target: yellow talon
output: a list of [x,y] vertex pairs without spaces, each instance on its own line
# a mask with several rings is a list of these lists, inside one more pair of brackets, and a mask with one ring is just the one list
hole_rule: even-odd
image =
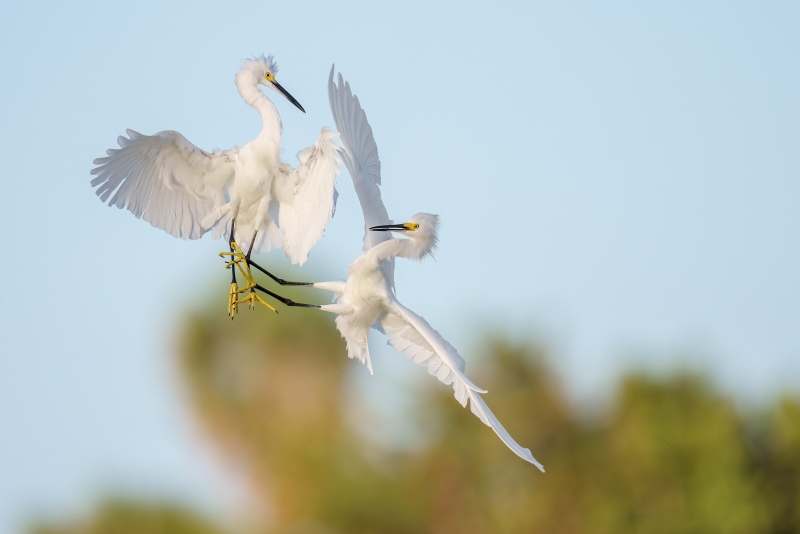
[[218,254],[221,257],[230,256],[237,259],[235,261],[246,261],[246,256],[241,249],[238,244],[234,242],[230,242],[230,245],[233,250],[229,251],[224,251]]
[[231,268],[234,266],[238,267],[242,275],[247,280],[249,285],[254,285],[254,282],[250,268],[247,262],[247,258],[237,243],[231,242],[230,244],[234,251],[227,251],[219,253],[220,257],[230,256],[231,260],[226,263],[226,268]]
[[249,283],[245,286],[240,289],[238,289],[237,293],[244,293],[256,287],[255,281],[251,283]]
[[233,282],[230,289],[228,304],[228,315],[233,319],[238,311],[238,304],[241,303],[237,300],[239,291],[237,283]]
[[254,284],[254,279],[252,278],[252,274],[249,268],[246,264],[244,268],[241,264],[245,262],[234,261],[226,262],[225,268],[228,269],[234,266],[239,269],[239,271],[245,278],[249,284]]
[[251,290],[256,286],[246,256],[237,243],[231,241],[230,245],[233,250],[219,253],[220,257],[230,256],[230,261],[226,262],[226,268],[238,268],[242,275],[247,280],[247,285],[240,289],[236,282],[232,282],[229,294],[228,307],[228,314],[233,319],[238,310],[239,304],[249,303],[250,309],[254,309],[257,302],[262,304],[276,313],[278,313],[277,309],[272,306],[260,297],[252,290],[247,297],[240,299],[238,298],[239,294]]
[[246,302],[250,304],[249,305],[250,309],[255,309],[255,303],[258,302],[262,304],[276,313],[278,313],[277,309],[269,304],[254,292],[251,292],[248,296],[236,302],[237,306]]

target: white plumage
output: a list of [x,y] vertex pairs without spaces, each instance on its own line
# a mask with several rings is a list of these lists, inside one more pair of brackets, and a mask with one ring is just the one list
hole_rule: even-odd
[[[464,407],[469,401],[472,412],[491,428],[514,453],[544,471],[543,466],[535,460],[530,451],[516,443],[492,413],[479,395],[485,392],[465,376],[465,361],[451,345],[421,317],[402,305],[395,296],[393,277],[395,256],[419,260],[432,253],[437,244],[438,216],[419,212],[402,225],[392,224],[380,197],[380,161],[371,129],[357,99],[339,74],[338,85],[334,84],[332,68],[328,86],[331,107],[344,150],[343,158],[353,180],[366,221],[364,244],[365,252],[349,265],[347,281],[315,283],[314,287],[335,292],[334,304],[321,306],[322,310],[337,314],[336,325],[346,342],[349,357],[360,360],[372,371],[368,348],[369,328],[376,328],[390,336],[389,344],[417,364],[427,367],[429,373],[445,384],[452,385],[456,400]],[[391,238],[390,231],[405,235],[405,239]]]
[[[235,240],[247,247],[258,231],[252,253],[282,246],[293,264],[305,262],[311,249],[321,236],[334,211],[336,195],[334,185],[341,160],[334,139],[338,134],[324,127],[316,144],[298,154],[299,165],[294,169],[280,160],[281,121],[275,106],[257,86],[263,85],[283,95],[302,111],[302,107],[275,79],[277,68],[271,56],[246,60],[234,81],[245,102],[257,110],[262,120],[262,129],[257,137],[240,148],[209,153],[197,148],[178,132],[164,131],[150,136],[127,130],[128,137],[118,137],[119,149],[109,149],[107,157],[96,159],[91,183],[102,200],[110,205],[128,209],[136,216],[176,237],[195,240],[210,230],[215,239],[228,234],[231,219],[235,220]],[[277,222],[271,204],[278,203]]]

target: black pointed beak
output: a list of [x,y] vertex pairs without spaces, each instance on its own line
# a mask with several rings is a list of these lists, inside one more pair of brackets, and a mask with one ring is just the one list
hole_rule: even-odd
[[287,91],[276,81],[271,82],[277,90],[284,96],[294,105],[303,112],[305,113],[304,109],[296,99]]
[[388,225],[383,225],[375,226],[370,228],[371,231],[403,231],[407,230],[404,224],[392,224]]

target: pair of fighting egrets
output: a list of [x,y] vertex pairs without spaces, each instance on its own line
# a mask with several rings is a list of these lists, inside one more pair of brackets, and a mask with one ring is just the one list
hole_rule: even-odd
[[[176,131],[163,131],[150,136],[131,131],[117,139],[121,148],[107,150],[108,157],[96,159],[91,184],[102,201],[127,210],[158,228],[183,239],[197,239],[209,232],[216,239],[228,237],[230,251],[222,252],[233,275],[227,310],[233,319],[240,304],[261,304],[278,311],[257,293],[263,293],[286,305],[313,308],[336,314],[336,325],[346,343],[349,358],[359,359],[372,372],[367,341],[371,327],[388,335],[390,345],[454,389],[454,396],[463,407],[469,401],[472,412],[494,431],[515,454],[545,471],[528,450],[517,444],[496,418],[479,395],[486,392],[465,376],[465,361],[449,343],[421,317],[405,307],[396,299],[394,284],[394,258],[401,257],[419,260],[432,253],[437,244],[438,216],[420,212],[401,225],[391,222],[380,195],[380,161],[372,130],[358,100],[340,74],[335,84],[332,67],[328,82],[329,102],[338,133],[324,127],[314,145],[298,153],[299,166],[292,168],[280,160],[281,121],[276,108],[259,86],[274,90],[304,112],[300,103],[276,81],[277,66],[271,56],[244,60],[244,64],[234,79],[241,97],[260,114],[263,126],[257,137],[241,147],[208,153],[196,147]],[[365,219],[364,253],[349,266],[347,280],[312,283],[281,280],[252,260],[251,255],[281,246],[293,263],[304,263],[334,212],[336,194],[334,186],[342,161],[350,173]],[[279,284],[309,286],[333,292],[333,304],[323,305],[297,303],[258,284],[253,277],[253,267]],[[247,282],[240,289],[236,277],[237,269]],[[333,141],[339,136],[341,147]]]

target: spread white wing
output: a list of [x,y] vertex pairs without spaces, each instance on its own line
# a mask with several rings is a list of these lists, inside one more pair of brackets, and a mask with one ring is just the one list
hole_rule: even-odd
[[320,136],[316,143],[298,154],[299,166],[293,169],[287,165],[281,165],[279,179],[281,183],[275,184],[275,195],[280,204],[279,215],[279,224],[284,236],[283,246],[286,256],[290,258],[293,264],[303,264],[307,259],[311,249],[323,235],[325,226],[334,214],[336,201],[335,179],[339,172],[338,166],[341,161],[338,147],[333,140],[339,134],[327,128],[323,128]]
[[225,192],[233,178],[236,149],[209,153],[199,149],[178,132],[164,131],[148,136],[129,129],[127,135],[118,137],[119,149],[108,149],[108,156],[94,160],[96,167],[90,173],[96,177],[91,182],[101,200],[112,206],[129,209],[137,218],[143,218],[153,226],[164,230],[173,236],[188,239],[198,239],[208,230],[200,223],[208,213],[225,203]]
[[389,343],[393,348],[418,364],[427,367],[429,374],[435,376],[446,385],[452,384],[456,400],[464,407],[469,399],[471,410],[482,422],[491,427],[504,443],[516,454],[525,460],[535,465],[544,473],[544,468],[532,455],[530,450],[519,445],[510,435],[492,413],[479,394],[487,392],[477,387],[464,374],[465,362],[453,346],[449,343],[421,317],[390,297],[385,303],[385,311],[379,320],[380,330],[390,336]]
[[[344,81],[342,75],[338,74],[338,85],[334,83],[334,66],[332,66],[328,83],[328,91],[331,110],[342,144],[342,158],[351,176],[365,218],[364,251],[368,250],[377,244],[392,237],[390,232],[372,232],[368,229],[373,226],[391,224],[388,214],[381,197],[381,165],[376,144],[371,127],[357,97],[352,92],[348,83]],[[382,269],[391,288],[394,289],[394,258],[383,262]]]

